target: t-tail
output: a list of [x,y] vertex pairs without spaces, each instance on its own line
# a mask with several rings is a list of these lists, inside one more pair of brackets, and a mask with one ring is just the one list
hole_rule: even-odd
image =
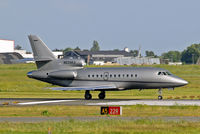
[[28,37],[31,45],[34,57],[34,59],[36,63],[38,69],[40,69],[45,65],[51,61],[56,60],[56,58],[52,52],[46,45],[38,36],[34,35],[29,35]]

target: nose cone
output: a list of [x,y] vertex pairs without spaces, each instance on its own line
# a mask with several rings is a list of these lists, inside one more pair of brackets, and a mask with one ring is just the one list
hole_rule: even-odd
[[189,83],[185,80],[181,80],[180,83],[181,84],[183,85],[187,85]]
[[32,71],[30,72],[28,72],[27,75],[29,78],[32,78]]
[[176,80],[176,84],[179,86],[183,86],[188,84],[188,82],[187,81],[180,78],[177,78]]

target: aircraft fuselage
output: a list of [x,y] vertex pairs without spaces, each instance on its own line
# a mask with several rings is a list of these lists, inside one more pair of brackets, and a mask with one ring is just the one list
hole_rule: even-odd
[[34,35],[29,35],[29,38],[32,49],[33,50],[34,58],[38,70],[29,72],[27,74],[28,77],[56,85],[62,86],[64,87],[54,87],[50,89],[57,90],[85,90],[85,99],[92,99],[92,94],[91,96],[90,91],[100,91],[99,99],[105,99],[105,91],[112,90],[110,91],[117,90],[140,89],[159,89],[159,94],[158,99],[162,99],[161,92],[161,88],[173,88],[186,85],[188,82],[172,74],[168,71],[164,69],[159,68],[143,67],[131,67],[105,68],[107,67],[101,68],[83,68],[83,60],[79,59],[73,59],[69,58],[65,59],[57,59],[52,52],[46,45],[38,36]]
[[[168,71],[164,69],[159,68],[143,67],[123,67],[117,68],[119,67],[108,68],[104,67],[106,68],[85,68],[74,70],[57,70],[59,71],[53,70],[37,71],[29,72],[28,75],[29,77],[44,81],[50,83],[66,87],[76,87],[87,86],[104,85],[111,84],[116,86],[118,90],[135,89],[147,89],[168,88],[173,88],[181,86],[186,85],[188,82],[172,74]],[[64,76],[68,75],[74,75],[73,74],[76,76],[72,77],[64,77]],[[53,76],[51,74],[52,72],[56,72]],[[36,73],[39,75],[34,75]],[[62,73],[57,73],[57,72],[61,72]],[[62,78],[62,74],[64,75]],[[113,89],[109,89],[107,90],[111,90]],[[67,71],[66,75],[65,74]]]

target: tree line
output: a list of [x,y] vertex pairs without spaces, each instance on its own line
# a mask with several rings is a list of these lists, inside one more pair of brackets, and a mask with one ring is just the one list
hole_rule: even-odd
[[[74,48],[68,47],[64,49],[57,49],[57,48],[52,51],[63,51],[65,53],[71,51],[81,51],[81,50],[78,46]],[[94,51],[99,51],[100,49],[99,43],[95,40],[93,41],[93,45],[90,49],[90,51]],[[83,51],[89,51],[88,49],[83,49]]]
[[180,61],[187,64],[192,64],[196,63],[200,55],[200,44],[193,44],[189,46],[186,49],[181,52],[182,51],[170,51],[162,54],[161,57],[161,58],[165,59],[169,59],[172,62],[180,62]]
[[[185,50],[181,52],[182,51],[169,51],[161,54],[161,56],[157,56],[153,51],[148,51],[150,50],[145,51],[145,56],[148,57],[152,57],[156,58],[167,59],[171,62],[182,62],[188,64],[196,63],[200,55],[200,44],[193,44],[189,46],[185,49]],[[95,51],[99,51],[100,49],[99,43],[95,40],[93,42],[92,48],[91,46],[90,51]],[[74,51],[79,51],[81,50],[78,46],[74,48],[70,48],[70,47],[58,51],[63,51],[64,53],[69,51],[76,50]],[[130,50],[130,53],[135,57],[140,56],[138,50]],[[115,49],[112,51],[120,51],[119,49]],[[59,49],[54,49],[54,51],[58,50]],[[88,51],[90,50],[87,49],[83,49]]]
[[[167,59],[171,62],[182,62],[187,64],[191,64],[196,63],[200,55],[200,44],[193,44],[189,46],[184,50],[182,51],[169,51],[161,54],[161,56],[157,56],[153,51],[148,51],[150,50],[145,51],[145,56],[148,57],[154,57],[163,59]],[[55,49],[52,51],[63,51],[65,53],[69,51],[76,50],[74,51],[79,51],[81,50],[78,46],[74,48],[67,47],[69,48],[61,49]],[[99,51],[100,49],[99,43],[95,40],[93,42],[92,48],[91,46],[90,51]],[[139,56],[139,51],[137,50],[130,50],[130,52],[134,57],[141,56],[140,54]],[[22,48],[18,45],[17,44],[17,49],[21,49]],[[119,49],[115,49],[112,51],[120,51]],[[84,50],[89,51],[88,49],[83,49],[84,52]]]

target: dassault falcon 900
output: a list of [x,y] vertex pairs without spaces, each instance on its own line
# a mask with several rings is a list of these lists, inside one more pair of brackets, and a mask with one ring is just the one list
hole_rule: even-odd
[[54,87],[50,89],[57,90],[85,90],[85,99],[92,99],[92,94],[91,96],[90,91],[100,91],[99,96],[98,94],[99,99],[105,99],[105,91],[116,91],[132,89],[158,89],[159,94],[158,99],[161,100],[162,98],[162,89],[167,88],[174,89],[175,87],[179,87],[188,84],[188,82],[174,75],[167,70],[159,68],[145,67],[122,67],[116,68],[118,67],[108,68],[83,68],[83,60],[79,59],[56,59],[52,52],[38,36],[34,35],[28,35],[33,52],[35,61],[37,66],[37,70],[33,71],[27,73],[27,76],[38,80],[61,86],[62,87]]

